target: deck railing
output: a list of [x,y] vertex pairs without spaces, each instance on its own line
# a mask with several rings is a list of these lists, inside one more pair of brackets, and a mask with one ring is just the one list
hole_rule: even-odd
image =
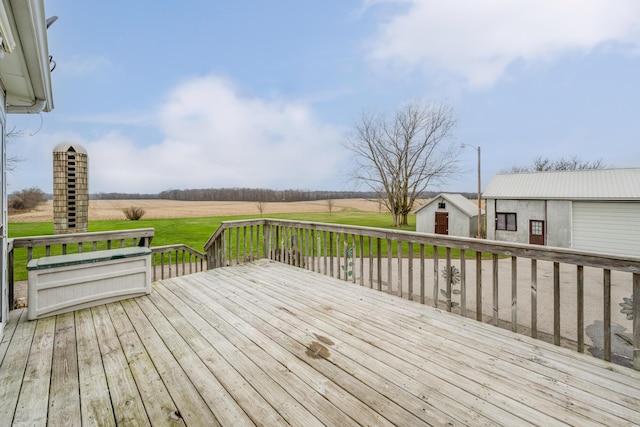
[[[364,227],[268,219],[223,222],[205,245],[209,269],[264,258],[289,264],[417,301],[529,335],[585,352],[585,330],[592,342],[591,351],[596,354],[600,345],[603,358],[632,366],[640,371],[640,258],[587,252],[568,249]],[[612,352],[612,337],[616,338],[615,345],[630,346],[622,351]]]
[[154,228],[100,232],[76,233],[70,234],[22,237],[10,239],[8,254],[8,268],[9,300],[13,302],[14,296],[16,250],[26,250],[26,262],[22,256],[25,268],[28,262],[34,258],[46,256],[137,246],[151,247],[152,256],[153,280],[168,278],[188,274],[206,269],[206,258],[205,254],[182,244],[152,247],[151,242],[154,236]]
[[152,252],[152,265],[154,266],[153,275],[153,281],[195,273],[207,269],[206,255],[184,244],[174,244],[176,245],[157,246],[151,248]]

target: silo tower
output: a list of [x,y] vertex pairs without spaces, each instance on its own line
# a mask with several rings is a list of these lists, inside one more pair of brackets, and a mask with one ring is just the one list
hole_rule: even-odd
[[79,144],[65,142],[57,145],[53,151],[53,204],[54,230],[55,234],[87,232],[89,199],[88,186],[88,158],[87,151]]

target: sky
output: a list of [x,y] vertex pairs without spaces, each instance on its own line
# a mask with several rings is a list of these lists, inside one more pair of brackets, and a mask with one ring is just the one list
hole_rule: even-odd
[[445,103],[453,108],[457,122],[449,144],[472,145],[460,150],[460,174],[430,191],[473,192],[477,190],[477,147],[481,147],[482,188],[494,175],[514,166],[527,166],[538,156],[556,159],[576,156],[585,161],[602,160],[608,167],[640,167],[640,2],[634,0],[242,0],[235,1],[191,0],[83,1],[45,0],[46,15],[60,17],[48,30],[49,52],[56,64],[52,77],[55,107],[52,112],[26,116],[10,115],[6,123],[21,133],[8,143],[8,156],[21,159],[7,178],[9,192],[35,186],[52,193],[52,149],[62,141],[82,145],[89,154],[89,193],[155,193],[172,189],[238,187],[337,191],[366,189],[349,180],[355,162],[345,146],[345,139],[363,113],[393,113],[411,101]]

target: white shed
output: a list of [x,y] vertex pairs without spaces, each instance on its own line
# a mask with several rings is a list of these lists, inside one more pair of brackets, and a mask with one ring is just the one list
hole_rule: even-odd
[[[420,232],[442,234],[465,237],[475,237],[478,233],[478,206],[460,194],[455,194],[441,193],[416,210],[416,231]],[[485,215],[482,209],[480,214]]]
[[496,175],[486,187],[483,196],[486,200],[487,218],[487,238],[512,242],[537,244],[640,257],[640,168],[616,169],[540,172]]

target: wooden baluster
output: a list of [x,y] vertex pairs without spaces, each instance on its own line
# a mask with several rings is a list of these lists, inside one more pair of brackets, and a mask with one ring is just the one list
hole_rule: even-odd
[[461,315],[466,318],[466,301],[467,297],[466,274],[466,250],[462,249],[460,251],[460,287],[461,285],[460,303]]
[[634,350],[633,351],[633,368],[636,370],[640,370],[640,273],[633,273],[632,278],[632,283],[633,289],[632,294],[633,314],[632,329]]
[[413,243],[409,241],[408,246],[408,300],[414,300],[413,291]]
[[482,321],[482,286],[482,252],[476,251],[476,321]]
[[514,256],[512,256],[511,261],[511,284],[512,289],[511,320],[511,328],[513,332],[517,332],[517,258]]
[[403,257],[403,242],[399,240],[397,243],[397,250],[398,270],[398,274],[397,287],[398,285],[397,295],[402,298],[403,296],[403,267],[402,263]]
[[358,242],[359,264],[359,284],[364,287],[364,251],[363,253],[364,247],[364,237],[361,233],[358,236]]
[[611,362],[612,351],[611,344],[611,337],[612,333],[611,328],[611,270],[607,269],[603,269],[603,311],[604,315],[603,322],[604,331],[603,335],[604,339],[604,360]]
[[381,240],[380,238],[376,238],[377,244],[377,254],[376,252],[377,260],[377,290],[380,291],[382,290],[381,285],[382,287],[382,269],[381,248]]
[[499,286],[498,267],[498,263],[499,259],[498,254],[493,254],[492,265],[493,271],[492,278],[493,294],[493,326],[499,326]]
[[432,293],[433,299],[433,306],[436,307],[438,306],[439,290],[439,274],[438,276],[439,259],[438,246],[434,245],[433,248],[433,295]]
[[445,290],[446,296],[445,294],[446,302],[446,310],[451,313],[452,307],[452,285],[453,277],[451,265],[451,250],[450,246],[445,248],[446,258],[445,263],[446,279]]
[[393,257],[392,254],[393,247],[393,243],[391,239],[387,239],[387,287],[386,291],[389,293],[393,293],[393,289],[392,270],[393,272],[392,261]]
[[420,303],[425,305],[425,253],[424,244],[421,243],[420,246]]
[[584,268],[582,265],[578,265],[577,268],[577,335],[577,351],[584,354]]
[[560,280],[559,263],[555,262],[553,264],[554,286],[554,344],[560,346]]
[[537,338],[537,274],[537,259],[531,259],[531,338]]
[[372,290],[373,286],[373,254],[372,237],[368,235],[368,240],[369,260],[369,286]]

